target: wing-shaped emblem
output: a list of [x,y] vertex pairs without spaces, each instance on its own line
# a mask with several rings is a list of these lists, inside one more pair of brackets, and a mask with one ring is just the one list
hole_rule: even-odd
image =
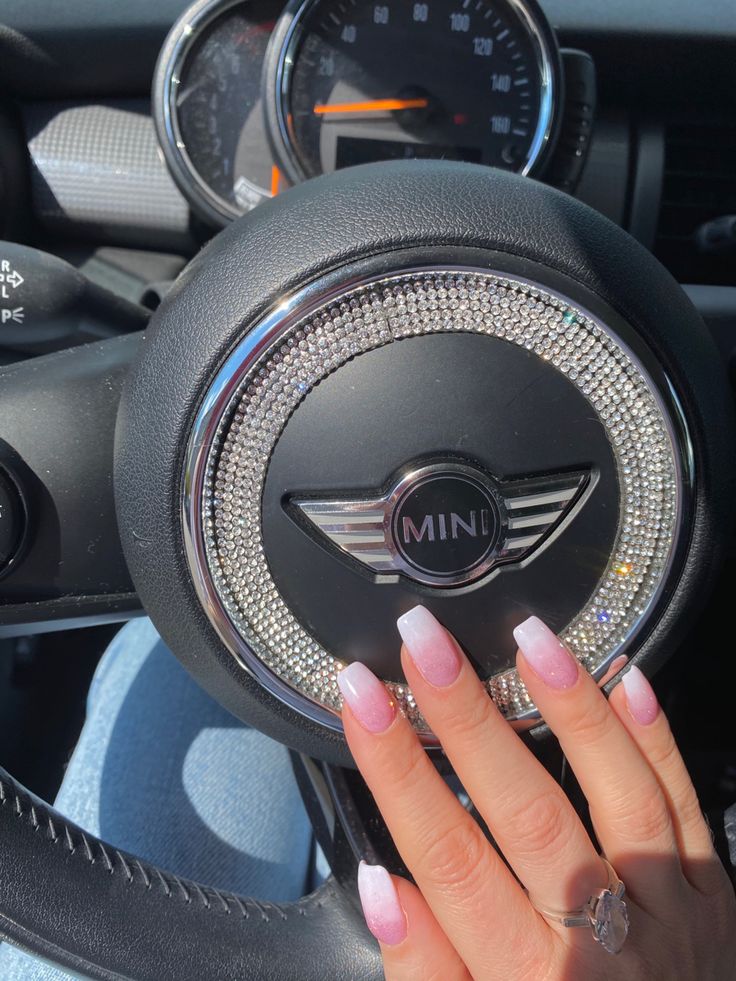
[[507,515],[506,533],[500,543],[499,558],[506,561],[519,561],[528,556],[571,510],[572,505],[589,482],[590,472],[579,472],[574,474],[534,477],[518,481],[498,484]]
[[[454,463],[436,463],[408,473],[393,483],[389,491],[340,499],[323,499],[294,496],[289,503],[310,531],[377,574],[401,573],[420,582],[446,586],[472,581],[499,565],[523,561],[541,546],[584,499],[591,477],[589,470],[553,475],[548,474],[501,482],[476,468]],[[433,489],[437,503],[433,507]]]
[[391,533],[386,528],[386,498],[378,498],[374,500],[360,501],[297,500],[291,501],[309,520],[315,528],[341,550],[377,572],[396,571],[389,539]]

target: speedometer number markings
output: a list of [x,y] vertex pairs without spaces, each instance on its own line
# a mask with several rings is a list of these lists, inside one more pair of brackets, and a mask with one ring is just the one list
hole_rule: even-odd
[[299,4],[295,0],[286,9],[296,17],[282,61],[283,80],[278,111],[290,157],[301,178],[372,160],[426,157],[464,160],[528,172],[543,147],[551,126],[549,90],[553,52],[528,12],[529,0],[433,0],[423,3],[320,0]]
[[450,27],[451,31],[460,32],[468,32],[470,29],[470,15],[459,13],[450,13]]

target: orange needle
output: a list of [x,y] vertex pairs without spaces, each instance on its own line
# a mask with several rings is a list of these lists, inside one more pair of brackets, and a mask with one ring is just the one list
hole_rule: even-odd
[[271,174],[271,195],[276,197],[279,193],[281,176],[278,166],[274,165],[273,164]]
[[416,98],[414,99],[383,99],[360,102],[329,104],[315,105],[313,111],[317,115],[349,113],[377,112],[424,108],[428,107],[428,98]]

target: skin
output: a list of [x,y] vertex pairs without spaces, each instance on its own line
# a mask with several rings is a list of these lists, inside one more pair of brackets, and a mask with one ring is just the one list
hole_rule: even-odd
[[[724,981],[736,978],[736,902],[731,884],[716,854],[695,792],[665,717],[644,677],[633,672],[626,689],[619,683],[608,700],[584,670],[567,666],[553,686],[520,651],[516,665],[532,697],[560,743],[587,798],[599,844],[594,845],[562,790],[499,714],[458,645],[438,624],[428,630],[425,610],[422,658],[414,658],[406,645],[402,649],[402,667],[417,702],[495,840],[505,863],[435,770],[409,723],[384,694],[358,671],[351,686],[345,671],[343,722],[349,746],[416,885],[394,876],[384,880],[396,893],[383,911],[375,894],[363,899],[367,920],[379,929],[386,981],[492,981],[640,981]],[[569,929],[544,918],[531,904],[564,911],[582,907],[590,895],[608,883],[599,852],[604,853],[625,884],[631,932],[621,953],[613,957],[595,942],[589,929]]]

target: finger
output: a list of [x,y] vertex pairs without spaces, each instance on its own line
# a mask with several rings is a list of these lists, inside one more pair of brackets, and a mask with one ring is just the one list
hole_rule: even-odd
[[470,976],[461,959],[448,940],[418,889],[407,881],[390,875],[381,865],[370,866],[361,861],[358,876],[359,893],[367,925],[380,944],[386,981],[423,981],[440,977],[449,981],[466,981]]
[[500,976],[513,976],[522,957],[550,956],[554,936],[532,908],[522,890],[476,824],[437,773],[407,720],[398,712],[385,686],[361,662],[354,662],[337,677],[344,698],[343,723],[350,750],[379,807],[397,847],[441,927],[473,976],[487,976],[489,961]]
[[562,789],[522,742],[495,707],[470,664],[450,635],[425,607],[417,607],[399,619],[398,626],[404,642],[402,661],[407,680],[421,711],[441,743],[463,785],[486,822],[499,848],[537,905],[553,909],[580,908],[593,893],[607,884],[608,874],[590,838]]
[[517,661],[519,672],[540,712],[559,740],[588,801],[597,836],[605,854],[624,880],[629,891],[647,909],[662,909],[662,903],[670,903],[686,885],[680,865],[676,838],[667,800],[650,766],[590,675],[584,671],[558,638],[537,617],[531,617],[513,631],[520,649]]
[[682,866],[686,877],[695,888],[707,893],[718,891],[727,883],[727,877],[713,846],[712,838],[704,817],[696,792],[665,715],[648,680],[636,666],[632,666],[622,680],[611,693],[609,703],[654,771],[668,803],[679,847]]

